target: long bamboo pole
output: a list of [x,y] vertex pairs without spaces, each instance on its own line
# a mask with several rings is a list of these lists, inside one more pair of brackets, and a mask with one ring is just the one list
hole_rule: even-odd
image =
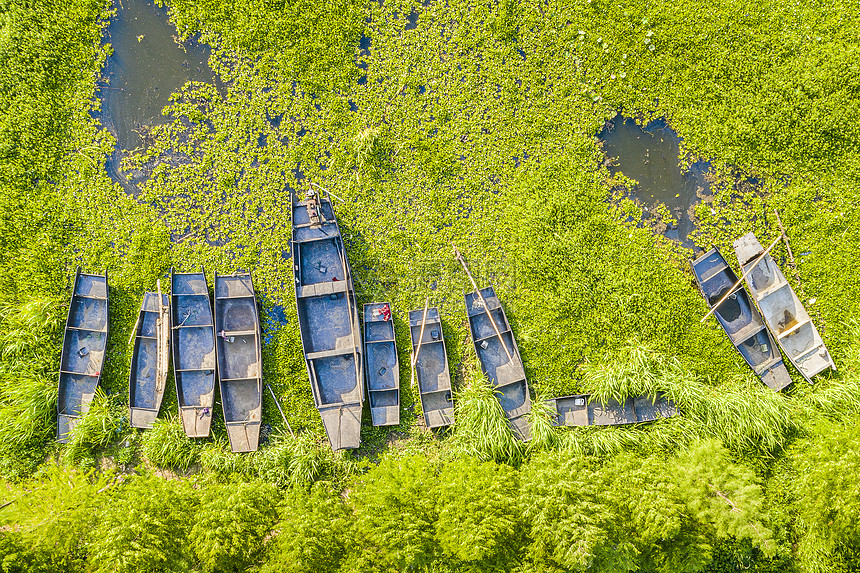
[[411,388],[415,381],[415,367],[417,363],[417,359],[423,339],[423,335],[426,323],[426,319],[429,305],[429,295],[425,301],[425,305],[423,313],[418,342],[412,356],[410,361],[411,365],[411,376],[410,386]]
[[710,310],[701,320],[702,323],[712,314],[716,311],[721,304],[732,294],[734,293],[752,271],[776,245],[783,237],[778,237],[755,261],[741,277],[729,290]]
[[463,257],[455,245],[452,244],[455,252],[455,256],[462,265],[467,275],[470,280],[475,291],[482,303],[485,311],[495,332],[499,339],[505,351],[509,361],[513,362],[513,358],[497,325],[486,301],[483,295],[477,285]]

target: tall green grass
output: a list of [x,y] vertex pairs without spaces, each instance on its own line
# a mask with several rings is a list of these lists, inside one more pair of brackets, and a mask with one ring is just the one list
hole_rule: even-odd
[[63,321],[63,306],[54,298],[34,298],[19,304],[0,303],[0,473],[6,477],[22,477],[33,471],[45,456],[45,445],[54,435],[54,415],[57,399],[57,384],[55,379]]
[[196,442],[188,438],[185,433],[180,420],[176,415],[157,419],[152,429],[145,432],[142,442],[142,452],[146,459],[156,466],[184,472],[188,470],[191,465],[199,461],[201,446]]
[[[222,476],[239,475],[259,477],[265,481],[280,487],[308,486],[324,475],[332,473],[343,464],[339,464],[326,443],[322,443],[309,434],[303,433],[295,437],[278,431],[268,443],[252,453],[233,453],[225,439],[217,438],[210,443],[200,446],[198,450],[198,457],[202,468]],[[164,446],[170,445],[168,440],[161,439]],[[187,467],[172,466],[187,470]]]
[[88,412],[81,417],[70,433],[68,442],[62,451],[62,459],[69,463],[85,466],[91,466],[100,450],[112,443],[119,441],[130,430],[127,418],[127,407],[115,396],[107,396],[101,388],[97,388],[95,395]]
[[515,437],[493,388],[479,369],[475,368],[468,375],[465,387],[454,397],[456,411],[453,442],[459,450],[482,461],[492,460],[501,463],[516,464],[521,461],[525,453],[525,445]]
[[[569,440],[576,443],[588,436],[596,442],[592,450],[623,447],[625,442],[632,446],[641,439],[654,444],[672,445],[685,443],[696,437],[714,437],[733,450],[748,452],[769,457],[782,448],[799,424],[792,418],[793,408],[785,397],[770,390],[758,381],[732,380],[713,385],[697,377],[676,358],[661,355],[647,346],[634,341],[600,364],[588,364],[585,368],[585,385],[592,389],[592,399],[605,404],[610,399],[621,401],[628,397],[666,395],[679,408],[680,418],[652,424],[650,428],[614,428],[623,435],[607,436],[597,428]],[[646,438],[640,436],[640,432],[657,434]]]

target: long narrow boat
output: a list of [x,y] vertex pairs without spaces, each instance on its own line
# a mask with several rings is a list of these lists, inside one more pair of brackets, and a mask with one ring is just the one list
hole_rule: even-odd
[[[776,391],[780,391],[792,382],[781,355],[760,313],[750,299],[747,292],[743,287],[727,298],[714,313],[718,321],[745,361],[767,386]],[[714,248],[690,263],[700,290],[711,308],[724,297],[727,292],[739,280],[718,249]]]
[[144,428],[152,428],[161,406],[169,369],[170,343],[169,295],[161,294],[159,303],[159,292],[145,292],[134,335],[134,342],[129,379],[129,418],[131,427]]
[[292,251],[294,259],[295,287],[299,325],[307,369],[315,402],[333,450],[358,448],[360,441],[360,432],[364,393],[364,381],[361,336],[352,277],[340,231],[329,198],[323,198],[311,192],[307,201],[294,200],[292,206]]
[[208,285],[203,271],[195,273],[175,273],[171,268],[171,339],[174,374],[180,416],[186,435],[190,437],[208,437],[210,430],[214,397],[216,370],[215,333]]
[[385,303],[364,304],[363,310],[364,326],[364,341],[367,384],[373,426],[397,425],[400,421],[399,378],[399,363],[395,340],[395,335],[390,303]]
[[70,433],[81,416],[88,412],[102,374],[109,328],[109,292],[107,275],[82,274],[79,266],[76,271],[64,335],[58,386],[58,441],[62,443],[68,442]]
[[[531,401],[525,372],[517,345],[503,309],[492,286],[481,290],[481,297],[475,292],[466,293],[465,300],[471,333],[477,355],[483,371],[495,388],[502,407],[516,436],[525,441],[531,440],[531,431],[527,415],[531,409]],[[491,314],[497,328],[490,320]]]
[[[415,369],[425,422],[428,429],[451,425],[454,420],[454,411],[451,388],[451,382],[446,350],[438,307],[427,308],[426,317],[423,309],[409,312],[410,332],[413,354],[418,351],[415,363]],[[420,349],[417,347],[421,339]]]
[[261,420],[262,390],[262,364],[260,323],[256,298],[251,275],[247,273],[225,276],[216,274],[214,279],[215,297],[215,324],[219,382],[224,419],[232,452],[250,452],[258,449]]
[[605,406],[595,401],[589,403],[590,395],[575,395],[551,399],[546,402],[554,409],[555,415],[552,423],[558,426],[621,425],[648,422],[677,415],[677,408],[667,397],[661,394],[652,397],[646,396],[628,397],[622,404],[615,400],[609,400]]
[[[823,341],[809,315],[771,256],[767,254],[746,277],[746,283],[764,318],[785,354],[807,381],[811,382],[812,377],[828,368],[837,369]],[[736,254],[744,272],[749,270],[764,250],[753,233],[748,233],[734,242]]]

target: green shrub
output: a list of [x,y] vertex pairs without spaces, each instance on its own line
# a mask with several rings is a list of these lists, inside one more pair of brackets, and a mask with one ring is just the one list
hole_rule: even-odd
[[820,572],[839,570],[840,566],[850,567],[860,552],[860,490],[857,485],[860,474],[860,452],[856,446],[860,437],[860,423],[855,416],[842,424],[831,422],[822,422],[811,433],[809,437],[793,446],[790,452],[790,457],[794,470],[793,490],[801,535],[799,550],[801,561],[809,571]]
[[[46,464],[32,480],[13,485],[9,484],[4,489],[4,497],[8,505],[0,511],[0,523],[5,531],[14,531],[16,535],[9,537],[7,547],[10,552],[21,553],[21,560],[32,560],[35,570],[56,571],[84,571],[88,557],[87,545],[93,538],[93,530],[98,522],[100,509],[108,501],[105,492],[115,487],[116,481],[110,473],[99,474],[60,467],[54,464]],[[9,555],[5,555],[6,561],[14,559]]]
[[772,530],[767,525],[768,519],[764,509],[764,495],[760,481],[750,468],[732,461],[729,452],[716,440],[701,440],[694,443],[688,452],[681,456],[672,469],[676,478],[679,493],[692,517],[703,524],[715,539],[747,539],[766,556],[775,556],[777,549]]
[[435,496],[437,479],[435,468],[422,457],[408,457],[397,459],[385,460],[358,480],[349,497],[358,525],[357,533],[363,541],[362,548],[365,562],[400,571],[415,568],[419,569],[429,567],[439,554],[439,548],[434,536],[434,524],[437,518]]
[[352,517],[340,496],[325,482],[316,482],[308,490],[304,488],[292,488],[281,508],[281,520],[277,527],[277,535],[270,547],[268,559],[262,569],[262,573],[314,573],[322,571],[337,571],[345,557],[353,548],[354,525]]
[[594,459],[552,455],[544,453],[537,456],[521,469],[520,509],[528,528],[529,544],[527,554],[529,560],[537,570],[556,571],[631,571],[637,552],[631,541],[615,537],[618,516],[602,497],[607,485],[606,475],[600,472],[599,466]]
[[187,571],[189,562],[185,547],[197,513],[198,499],[190,484],[182,480],[167,480],[153,476],[136,476],[128,480],[111,495],[110,502],[98,517],[96,526],[92,532],[89,550],[89,563],[95,573],[120,573],[146,571]]
[[436,497],[438,517],[435,523],[436,538],[442,550],[448,557],[463,563],[483,567],[487,570],[502,570],[517,558],[522,540],[522,526],[517,505],[519,488],[517,472],[509,467],[491,462],[481,462],[469,457],[451,460],[439,474]]
[[262,482],[236,482],[207,486],[194,519],[189,538],[190,546],[203,572],[241,572],[251,566],[266,549],[266,540],[277,519],[278,491],[273,485]]

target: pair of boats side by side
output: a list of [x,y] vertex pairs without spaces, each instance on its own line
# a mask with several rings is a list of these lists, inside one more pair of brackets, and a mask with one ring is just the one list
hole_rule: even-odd
[[[262,384],[261,334],[258,309],[251,274],[215,275],[214,313],[205,273],[175,273],[171,270],[171,295],[146,291],[132,337],[133,347],[129,381],[129,420],[132,427],[151,428],[160,409],[172,357],[179,412],[184,430],[189,437],[209,436],[214,403],[216,377],[219,382],[223,414],[231,449],[237,452],[254,451],[258,446],[261,420]],[[108,328],[108,275],[81,274],[79,268],[75,276],[73,294],[66,325],[59,383],[58,418],[58,441],[66,442],[79,417],[88,411],[101,376]]]
[[740,281],[719,251],[715,247],[690,263],[699,288],[720,324],[745,361],[769,388],[779,391],[790,385],[792,381],[779,349],[810,384],[813,377],[829,368],[836,370],[836,366],[808,313],[770,254],[761,245],[753,233],[748,233],[734,242],[733,246],[749,292],[742,286],[724,298]]
[[[365,396],[369,399],[373,426],[399,425],[399,366],[391,305],[387,303],[364,304],[360,321],[349,262],[330,199],[312,192],[305,201],[292,198],[292,249],[298,318],[307,370],[316,406],[319,410],[332,450],[359,448],[362,410]],[[532,437],[527,415],[531,409],[531,399],[526,375],[517,345],[501,304],[491,286],[465,295],[465,304],[472,338],[480,366],[494,388],[514,435],[525,442]],[[429,428],[448,426],[454,421],[451,380],[440,313],[436,306],[408,312],[414,374],[418,387],[425,424]],[[676,414],[674,406],[663,397],[635,399],[642,413],[637,418],[632,405],[611,403],[604,406],[588,405],[585,421],[566,413],[588,402],[589,396],[571,396],[553,400],[558,412],[553,422],[559,425],[602,425],[636,423]]]

